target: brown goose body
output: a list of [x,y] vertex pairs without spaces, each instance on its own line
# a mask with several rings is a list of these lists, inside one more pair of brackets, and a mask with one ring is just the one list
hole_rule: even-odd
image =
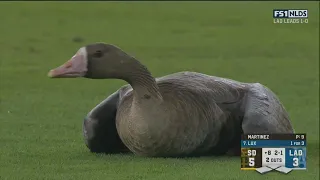
[[[139,100],[135,100],[134,89],[130,86],[126,86],[120,89],[120,97],[116,122],[118,132],[125,145],[134,153],[145,156],[167,156],[212,155],[217,153],[217,149],[221,152],[225,152],[234,147],[234,143],[239,143],[242,129],[242,124],[247,105],[245,100],[249,92],[256,91],[256,98],[263,100],[257,103],[255,112],[264,105],[268,109],[265,113],[265,122],[259,122],[261,129],[251,129],[251,133],[292,133],[293,131],[288,116],[279,102],[275,97],[272,92],[260,84],[255,84],[243,83],[224,78],[216,77],[194,72],[180,72],[156,79],[157,84],[162,100],[145,97],[141,96]],[[221,142],[228,144],[221,147]],[[273,115],[281,115],[277,118]]]
[[224,78],[216,77],[194,72],[181,72],[154,79],[148,69],[134,58],[128,55],[115,46],[101,43],[97,43],[82,48],[68,63],[49,73],[51,77],[74,77],[83,76],[96,79],[113,78],[126,80],[129,84],[121,88],[89,113],[84,123],[84,133],[87,146],[91,149],[95,148],[107,152],[119,152],[126,147],[137,155],[157,157],[168,157],[222,154],[233,148],[238,148],[239,141],[241,133],[294,133],[287,113],[274,93],[259,83],[243,83]]

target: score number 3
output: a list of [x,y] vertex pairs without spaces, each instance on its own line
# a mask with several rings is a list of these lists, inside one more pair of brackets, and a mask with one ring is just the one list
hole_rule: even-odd
[[297,158],[293,158],[293,166],[295,167],[299,165],[299,159]]

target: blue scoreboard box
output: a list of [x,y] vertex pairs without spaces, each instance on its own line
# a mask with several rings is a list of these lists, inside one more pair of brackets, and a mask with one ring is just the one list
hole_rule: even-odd
[[293,170],[306,170],[306,134],[246,134],[242,135],[241,142],[241,170],[256,170],[260,172],[266,172],[272,170],[276,170],[287,173]]

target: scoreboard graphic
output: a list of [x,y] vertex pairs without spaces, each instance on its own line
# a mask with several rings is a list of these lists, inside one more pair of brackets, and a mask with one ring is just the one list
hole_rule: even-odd
[[262,174],[270,171],[275,170],[286,174],[294,170],[306,170],[306,134],[246,134],[242,135],[241,142],[241,170],[255,170]]

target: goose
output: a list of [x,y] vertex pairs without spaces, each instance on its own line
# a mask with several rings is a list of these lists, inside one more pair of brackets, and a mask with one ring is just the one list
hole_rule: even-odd
[[128,54],[118,47],[112,44],[98,42],[81,47],[72,58],[62,65],[49,71],[48,76],[52,78],[71,78],[82,77],[92,79],[119,79],[128,82],[91,110],[84,119],[83,132],[86,146],[93,152],[113,153],[130,152],[138,156],[151,157],[172,157],[205,156],[231,154],[240,155],[240,142],[241,134],[279,134],[283,133],[290,134],[294,132],[287,112],[276,95],[267,87],[259,83],[245,83],[225,78],[208,75],[196,72],[183,71],[156,78],[152,76],[150,71],[136,58]]

